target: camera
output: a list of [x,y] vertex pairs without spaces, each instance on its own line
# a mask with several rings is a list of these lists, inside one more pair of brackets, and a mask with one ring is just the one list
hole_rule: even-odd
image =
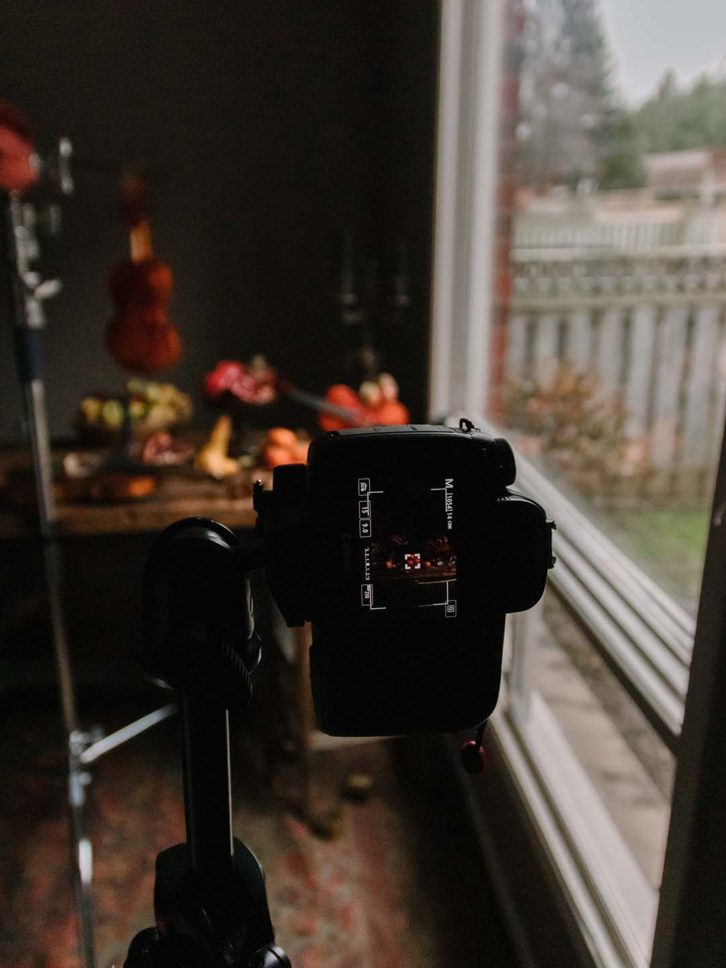
[[145,570],[143,663],[146,671],[181,693],[185,806],[187,841],[158,854],[154,899],[158,927],[139,932],[129,948],[128,968],[147,968],[163,964],[237,964],[289,967],[290,962],[275,942],[261,869],[252,852],[232,836],[228,709],[248,707],[252,694],[251,674],[261,654],[252,614],[248,574],[264,563],[271,592],[289,626],[312,622],[311,683],[320,728],[332,735],[375,736],[454,731],[479,725],[477,736],[462,747],[462,765],[471,773],[481,772],[483,728],[499,697],[505,613],[529,608],[541,597],[551,564],[551,524],[539,504],[512,490],[516,465],[507,441],[481,434],[470,422],[462,420],[458,429],[437,426],[375,427],[326,433],[310,446],[309,463],[276,467],[271,491],[257,481],[254,493],[260,547],[243,547],[231,530],[206,518],[187,518],[166,529],[154,542]]
[[266,554],[268,583],[288,626],[312,622],[311,683],[319,726],[327,734],[343,736],[396,735],[423,731],[452,732],[485,722],[496,706],[500,683],[505,614],[531,608],[541,597],[552,559],[551,536],[553,526],[540,505],[510,488],[516,474],[513,453],[505,439],[488,437],[463,420],[458,428],[421,425],[378,427],[330,432],[312,442],[308,465],[284,465],[275,469],[271,491],[256,483],[254,496],[258,531]]

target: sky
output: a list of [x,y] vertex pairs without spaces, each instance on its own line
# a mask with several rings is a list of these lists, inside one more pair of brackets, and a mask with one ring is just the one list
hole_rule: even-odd
[[721,70],[726,76],[726,0],[599,0],[615,64],[615,79],[624,100],[631,105],[638,104],[651,94],[667,68],[672,67],[682,81],[690,81],[705,70]]

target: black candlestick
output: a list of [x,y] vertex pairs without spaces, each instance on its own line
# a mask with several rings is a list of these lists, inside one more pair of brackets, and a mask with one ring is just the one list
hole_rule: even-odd
[[353,231],[349,227],[342,236],[341,260],[337,300],[340,307],[340,319],[346,329],[354,333],[355,344],[351,352],[349,363],[354,381],[374,380],[381,373],[389,333],[402,322],[404,312],[411,305],[406,246],[402,240],[398,240],[393,248],[392,274],[383,273],[376,259],[369,257],[362,260],[365,266],[362,290],[357,287],[358,273]]

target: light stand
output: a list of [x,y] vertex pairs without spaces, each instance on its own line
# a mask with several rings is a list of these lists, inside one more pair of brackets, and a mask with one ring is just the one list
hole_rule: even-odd
[[[22,390],[25,414],[29,431],[37,500],[38,525],[43,551],[45,586],[49,610],[63,728],[66,740],[68,805],[73,856],[73,875],[78,918],[80,951],[85,968],[95,968],[92,891],[93,855],[86,829],[87,788],[92,778],[88,768],[99,757],[176,712],[176,705],[168,705],[107,736],[95,731],[88,732],[80,729],[69,651],[63,602],[63,570],[57,511],[53,487],[52,459],[46,405],[42,350],[42,330],[45,324],[42,302],[56,294],[62,286],[58,280],[43,280],[30,267],[37,255],[37,245],[28,216],[35,213],[16,193],[1,192],[0,197],[0,216],[2,232],[2,256],[9,279],[8,302],[9,317],[13,324],[17,368]],[[63,191],[70,191],[70,143],[64,138],[59,145],[56,176]]]

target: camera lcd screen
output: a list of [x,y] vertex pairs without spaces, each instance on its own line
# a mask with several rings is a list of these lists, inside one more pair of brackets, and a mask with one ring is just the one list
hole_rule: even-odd
[[357,480],[358,536],[360,540],[361,607],[374,612],[422,610],[448,618],[456,618],[457,551],[454,538],[455,478],[442,478],[403,486],[399,480],[390,484],[372,477]]

